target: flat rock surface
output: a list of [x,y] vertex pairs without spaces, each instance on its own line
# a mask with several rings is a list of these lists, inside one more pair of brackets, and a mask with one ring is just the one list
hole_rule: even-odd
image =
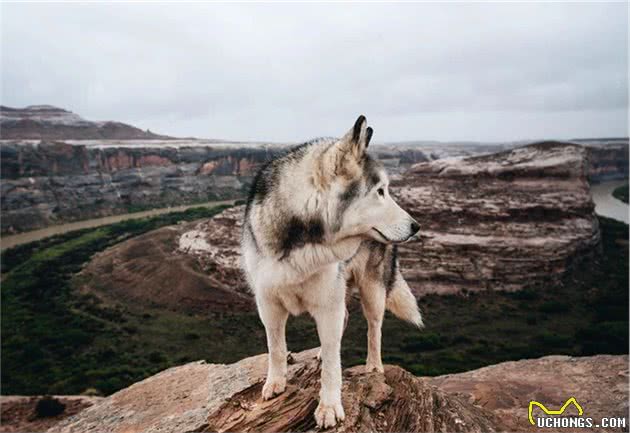
[[[594,357],[576,358],[564,356],[551,356],[537,359],[503,363],[469,372],[432,378],[418,378],[396,366],[386,366],[384,374],[364,373],[362,365],[344,370],[343,400],[347,419],[333,430],[341,432],[377,431],[382,432],[421,431],[477,432],[534,430],[527,420],[527,407],[530,399],[536,399],[552,408],[573,395],[582,405],[586,416],[628,416],[627,357],[599,355]],[[261,401],[260,394],[266,371],[267,355],[254,356],[229,365],[196,362],[166,370],[115,394],[50,429],[48,433],[74,433],[90,431],[109,433],[235,431],[310,431],[315,429],[313,413],[317,405],[319,366],[316,356],[317,349],[291,354],[286,392],[267,402]]]

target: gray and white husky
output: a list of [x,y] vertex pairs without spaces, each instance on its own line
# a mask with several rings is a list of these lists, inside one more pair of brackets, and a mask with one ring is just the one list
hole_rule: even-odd
[[422,320],[416,301],[398,267],[396,244],[407,241],[419,231],[419,224],[393,200],[388,191],[388,178],[382,165],[365,152],[373,133],[364,116],[360,116],[351,130],[340,139],[318,139],[299,146],[264,166],[255,177],[246,208],[242,242],[242,265],[249,284],[254,293],[260,317],[265,327],[268,347],[268,373],[262,392],[263,399],[269,399],[285,391],[287,364],[285,326],[289,314],[298,315],[306,311],[315,319],[321,346],[321,382],[320,399],[315,415],[317,426],[328,428],[345,418],[341,396],[342,377],[340,347],[347,312],[345,302],[347,288],[358,288],[368,327],[367,371],[383,372],[381,357],[381,328],[385,309],[420,327]]

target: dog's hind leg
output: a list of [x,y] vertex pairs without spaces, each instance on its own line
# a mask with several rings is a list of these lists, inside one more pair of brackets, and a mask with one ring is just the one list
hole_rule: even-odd
[[262,396],[264,400],[270,399],[284,391],[286,386],[287,360],[287,351],[285,333],[286,324],[289,312],[280,303],[273,299],[265,298],[257,300],[259,314],[264,325],[267,337],[268,351],[268,371],[266,381],[262,390]]
[[368,283],[364,282],[360,287],[361,302],[364,315],[367,321],[368,327],[368,351],[366,363],[366,371],[369,372],[375,371],[380,372],[384,372],[381,357],[381,343],[382,333],[381,333],[386,301],[386,291],[382,284],[374,282]]
[[392,288],[387,294],[386,305],[386,309],[391,312],[397,317],[411,323],[419,328],[423,328],[424,326],[421,313],[418,306],[418,302],[399,270],[397,268]]

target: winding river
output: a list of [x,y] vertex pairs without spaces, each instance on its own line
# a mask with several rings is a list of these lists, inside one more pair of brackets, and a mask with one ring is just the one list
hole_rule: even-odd
[[150,217],[173,212],[178,212],[197,207],[212,207],[217,205],[234,203],[234,200],[227,200],[223,201],[217,201],[155,209],[145,211],[116,215],[50,226],[42,229],[5,236],[0,237],[0,249],[4,250],[14,246],[38,240],[51,236],[79,229],[92,228],[115,223],[126,220],[146,217]]
[[592,197],[595,204],[595,210],[597,214],[617,220],[628,224],[629,220],[629,205],[613,197],[612,193],[617,187],[625,185],[629,180],[615,180],[592,185],[591,188]]

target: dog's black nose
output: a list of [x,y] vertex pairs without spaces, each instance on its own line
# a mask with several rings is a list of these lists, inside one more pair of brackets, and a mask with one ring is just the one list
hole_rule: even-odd
[[414,221],[410,223],[410,228],[412,235],[415,235],[420,229],[420,225]]

